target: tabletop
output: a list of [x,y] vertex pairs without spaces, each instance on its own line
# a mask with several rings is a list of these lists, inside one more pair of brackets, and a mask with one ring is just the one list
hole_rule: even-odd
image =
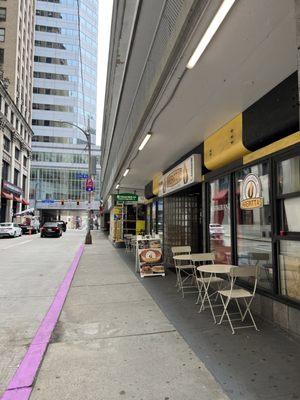
[[227,264],[211,264],[209,265],[202,265],[197,267],[197,270],[201,272],[212,273],[218,273],[222,274],[222,273],[226,274],[230,273],[230,269],[232,268],[236,268],[239,266]]

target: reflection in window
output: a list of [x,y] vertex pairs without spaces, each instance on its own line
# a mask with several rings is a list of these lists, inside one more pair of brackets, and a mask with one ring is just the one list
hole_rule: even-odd
[[300,301],[300,241],[295,241],[281,240],[280,243],[280,253],[279,257],[280,265],[280,280],[281,294],[295,300]]
[[[260,266],[260,276],[259,285],[266,289],[271,289],[273,280],[271,236],[271,211],[269,197],[269,167],[267,162],[250,167],[245,168],[236,174],[236,188],[237,210],[237,243],[238,265],[256,265]],[[251,209],[241,209],[240,198],[244,178],[250,173],[255,174],[259,179],[262,191],[261,195],[263,199],[263,207]]]
[[152,233],[157,233],[157,222],[156,218],[157,214],[157,204],[158,203],[154,202],[152,204]]
[[157,201],[157,233],[161,234],[160,235],[161,238],[163,234],[163,201],[162,199]]
[[285,194],[300,191],[300,155],[283,161],[278,164],[278,174],[279,194]]
[[209,225],[210,245],[210,250],[215,253],[217,263],[227,264],[231,263],[231,242],[230,219],[230,208],[229,185],[229,177],[225,176],[210,183],[210,221]]
[[151,234],[151,216],[152,204],[148,204],[147,207],[147,215],[146,232],[147,234]]
[[283,200],[283,210],[284,226],[284,230],[286,233],[293,232],[300,232],[300,197],[295,197],[291,198],[287,198]]

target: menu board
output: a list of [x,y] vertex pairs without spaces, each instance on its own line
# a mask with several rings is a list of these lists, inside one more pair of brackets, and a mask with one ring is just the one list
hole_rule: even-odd
[[138,268],[137,268],[140,273],[141,277],[161,275],[159,276],[165,276],[165,270],[162,264],[162,256],[161,239],[142,239],[137,241],[137,264]]

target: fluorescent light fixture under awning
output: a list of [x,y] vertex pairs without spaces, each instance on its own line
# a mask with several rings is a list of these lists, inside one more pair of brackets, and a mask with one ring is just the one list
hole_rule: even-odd
[[118,183],[115,188],[118,189],[119,189],[120,185]]
[[224,0],[207,29],[190,59],[187,65],[187,69],[192,69],[196,64],[203,53],[207,47],[220,26],[228,13],[234,4],[236,0]]
[[123,176],[126,177],[129,172],[129,168],[127,168],[124,173]]
[[149,140],[151,136],[151,133],[148,133],[145,137],[140,146],[139,147],[139,151],[143,150],[143,149]]

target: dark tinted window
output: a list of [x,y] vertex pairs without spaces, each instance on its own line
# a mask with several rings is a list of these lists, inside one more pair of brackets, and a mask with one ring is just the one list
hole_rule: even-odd
[[56,222],[48,222],[44,224],[44,227],[57,227],[58,225],[58,223]]

